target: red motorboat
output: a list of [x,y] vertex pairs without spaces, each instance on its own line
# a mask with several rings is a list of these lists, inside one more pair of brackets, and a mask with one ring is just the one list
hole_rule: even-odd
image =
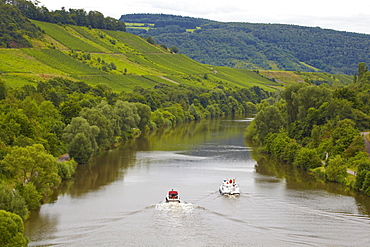
[[167,204],[169,202],[175,202],[180,203],[180,199],[177,191],[175,191],[172,189],[173,190],[169,191],[167,197],[166,195],[166,200]]

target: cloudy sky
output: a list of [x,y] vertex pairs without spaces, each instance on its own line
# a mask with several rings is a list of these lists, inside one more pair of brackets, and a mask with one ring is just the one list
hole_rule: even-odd
[[337,30],[370,34],[370,0],[344,1],[322,0],[296,1],[290,0],[266,0],[262,1],[242,0],[164,0],[106,0],[102,1],[82,0],[40,0],[40,5],[44,5],[50,10],[57,10],[62,8],[60,7],[79,9],[85,9],[86,11],[95,10],[100,12],[107,16],[119,19],[122,14],[143,13],[161,13],[203,18],[217,21],[228,22],[273,23],[292,24],[306,26],[315,26]]

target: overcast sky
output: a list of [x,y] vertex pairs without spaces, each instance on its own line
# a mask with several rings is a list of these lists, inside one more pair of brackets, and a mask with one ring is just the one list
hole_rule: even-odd
[[82,0],[40,0],[40,5],[44,5],[50,10],[59,10],[61,7],[79,9],[85,9],[86,11],[95,10],[100,12],[104,15],[119,19],[122,14],[143,13],[160,13],[203,18],[217,21],[228,22],[273,23],[291,24],[306,26],[315,26],[337,30],[370,34],[370,0],[347,1],[319,0],[298,1],[288,0],[266,0],[262,1],[240,0],[225,0],[221,1],[217,0],[106,0],[102,1]]

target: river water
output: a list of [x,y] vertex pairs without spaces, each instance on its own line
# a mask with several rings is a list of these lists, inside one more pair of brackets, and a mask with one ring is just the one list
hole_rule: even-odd
[[[30,219],[26,222],[26,234],[30,239],[30,246],[230,246],[370,246],[370,198],[354,194],[334,185],[326,185],[299,171],[279,165],[268,158],[257,154],[243,140],[244,129],[250,123],[250,119],[225,120],[210,120],[189,124],[141,138],[131,144],[107,152],[94,159],[90,164],[79,166],[75,179],[64,184],[56,196],[31,215]],[[236,197],[221,196],[218,192],[218,188],[224,178],[236,178],[241,190],[241,195]],[[166,193],[172,189],[178,190],[180,197],[187,203],[174,205],[162,203]]]

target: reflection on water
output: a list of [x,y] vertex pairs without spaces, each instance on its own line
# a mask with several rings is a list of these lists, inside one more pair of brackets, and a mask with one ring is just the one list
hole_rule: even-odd
[[[182,125],[170,130],[161,130],[141,137],[132,143],[104,153],[86,165],[79,166],[74,180],[67,182],[53,198],[38,211],[32,213],[31,217],[26,223],[26,235],[31,238],[30,246],[163,246],[175,244],[179,246],[366,246],[370,241],[369,198],[349,191],[337,184],[326,184],[322,181],[317,181],[313,176],[291,166],[283,165],[269,157],[256,151],[249,145],[244,143],[243,132],[251,119],[232,120],[218,119]],[[224,178],[237,178],[242,195],[235,197],[221,196],[217,190]],[[169,189],[178,189],[181,199],[187,203],[161,203]]]
[[[339,205],[338,213],[339,212],[370,215],[370,199],[368,196],[358,193],[339,183],[328,183],[312,174],[304,171],[296,167],[287,164],[283,164],[272,157],[263,153],[260,153],[256,150],[252,151],[252,156],[256,161],[256,172],[267,176],[257,179],[258,182],[265,183],[279,183],[283,181],[287,190],[295,192],[292,195],[301,198],[311,198],[311,203],[316,201],[318,204],[322,205],[322,209],[329,210],[333,209],[333,204]],[[323,193],[325,190],[331,196],[327,198],[322,198],[316,194]],[[355,204],[351,203],[353,199],[357,200]],[[311,194],[306,194],[308,190]],[[317,195],[319,197],[314,200],[314,199]]]

